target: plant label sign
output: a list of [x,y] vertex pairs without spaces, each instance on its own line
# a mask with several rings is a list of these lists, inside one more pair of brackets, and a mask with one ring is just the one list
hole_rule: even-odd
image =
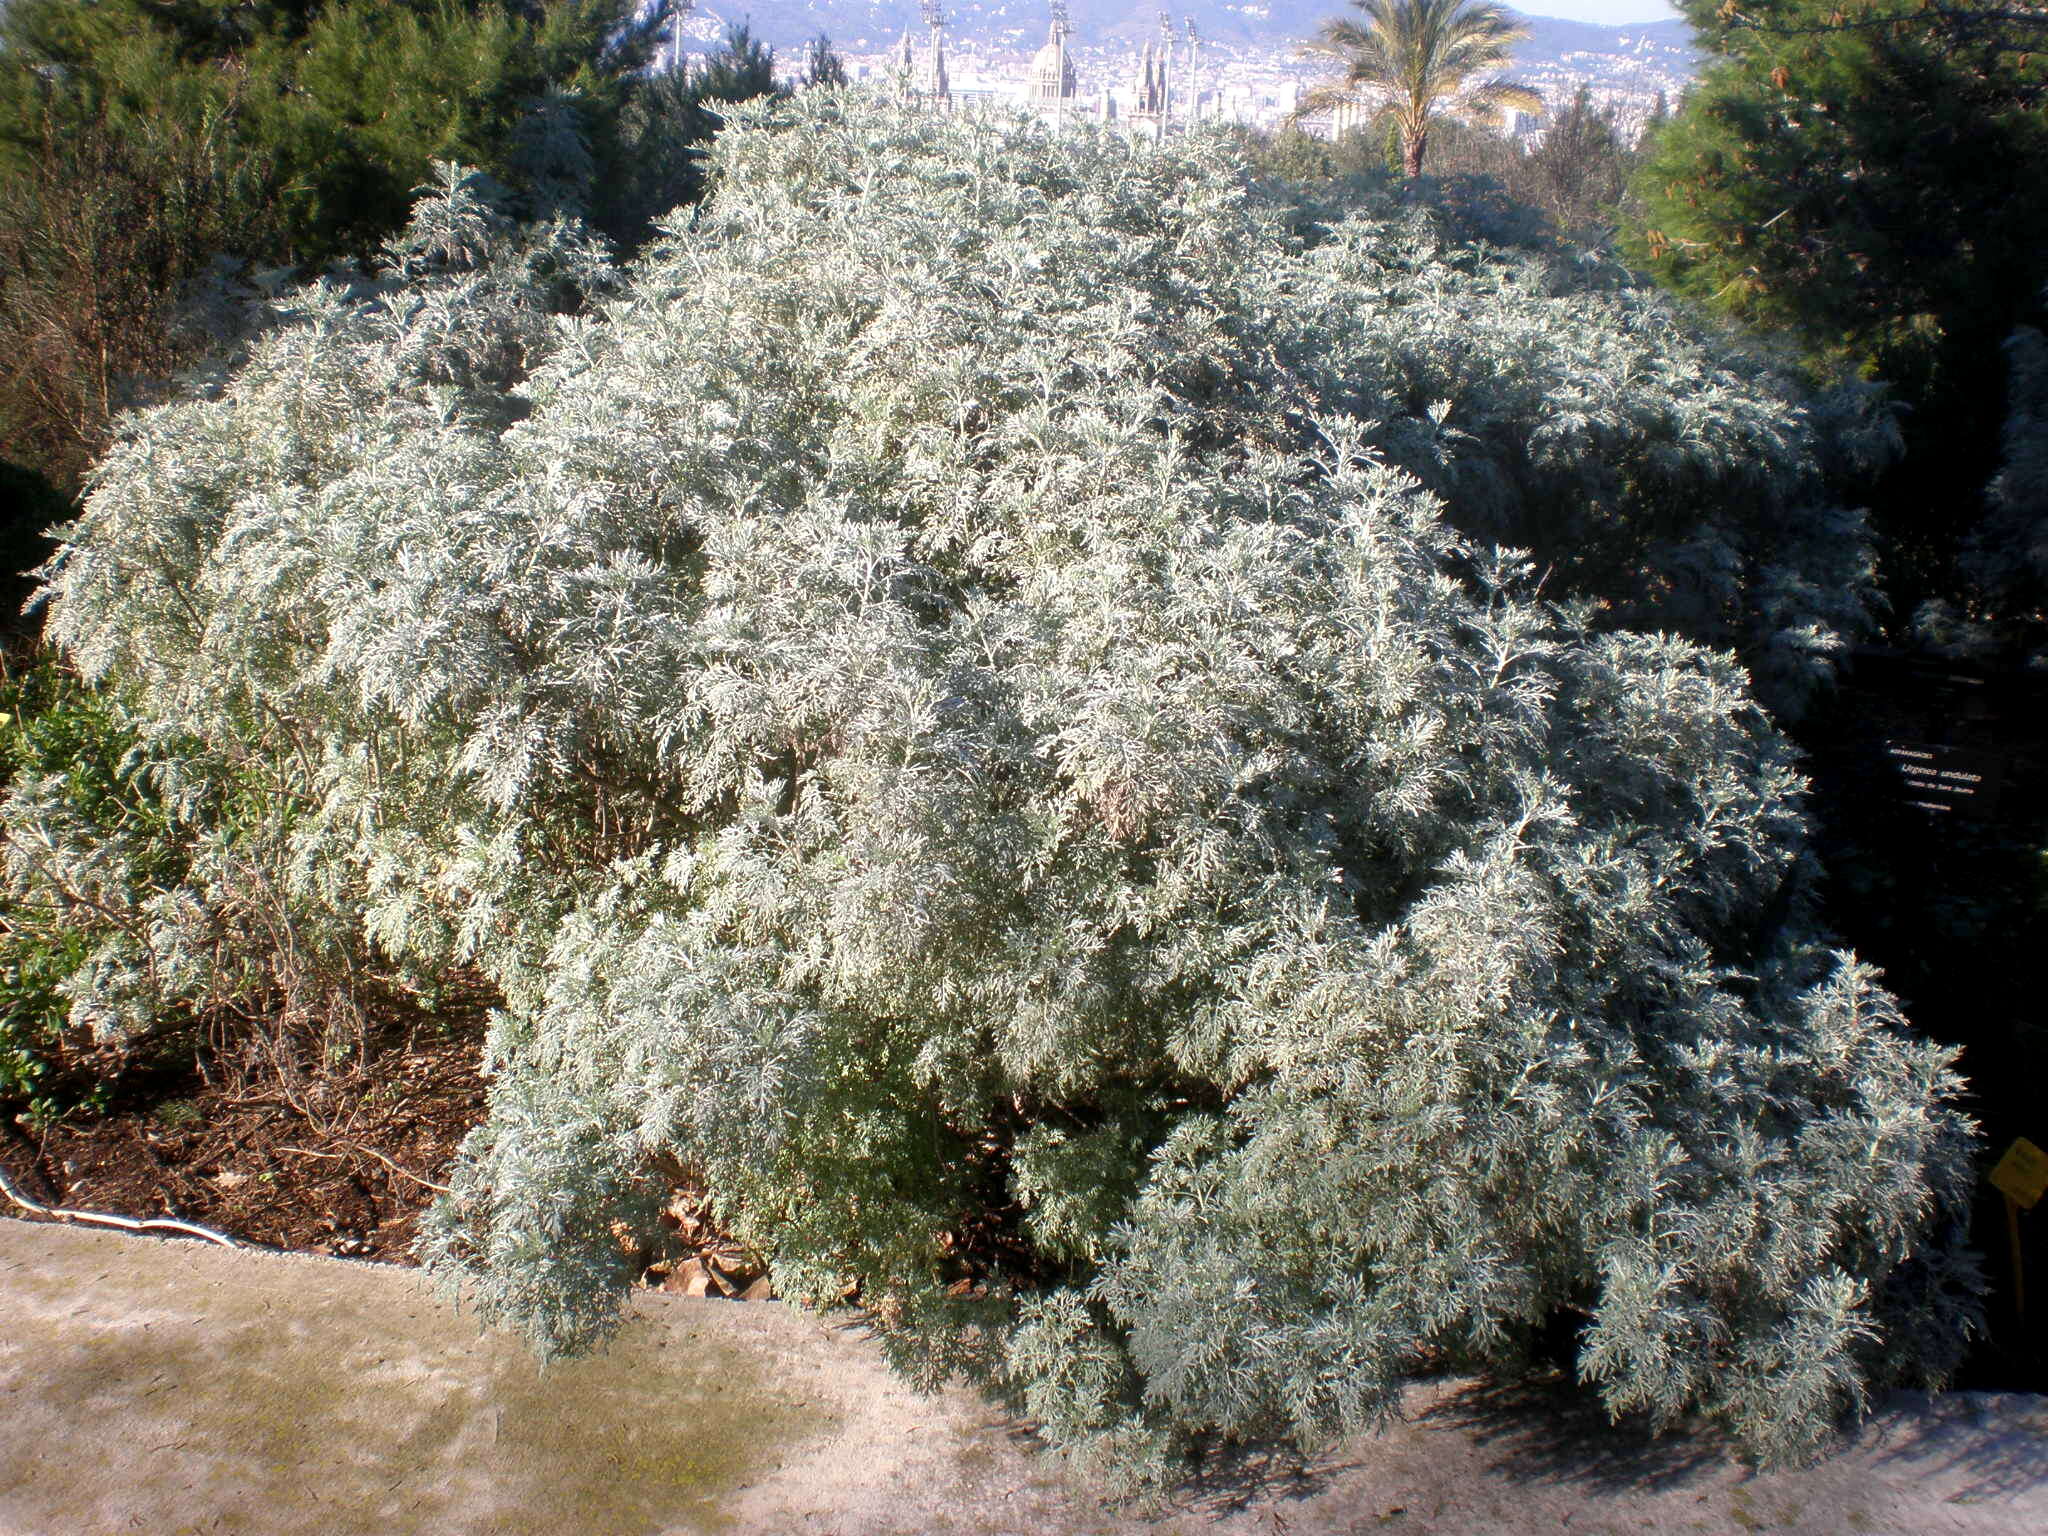
[[1943,744],[1893,739],[1885,741],[1885,751],[1897,771],[1908,803],[1925,811],[1941,814],[1989,815],[1994,807],[2004,775],[2004,762],[1999,755]]
[[2024,1137],[2015,1140],[1989,1176],[1991,1183],[2021,1207],[2030,1209],[2048,1189],[2048,1154]]

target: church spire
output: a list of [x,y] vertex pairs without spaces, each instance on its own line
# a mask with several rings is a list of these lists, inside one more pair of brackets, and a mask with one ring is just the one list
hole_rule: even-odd
[[943,32],[946,18],[938,0],[922,0],[922,16],[931,32],[922,89],[931,102],[942,110],[949,108],[951,103],[949,81],[944,57]]

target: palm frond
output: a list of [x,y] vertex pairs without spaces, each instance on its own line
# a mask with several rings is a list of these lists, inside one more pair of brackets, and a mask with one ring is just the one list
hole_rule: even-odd
[[1535,113],[1544,110],[1544,100],[1540,93],[1524,85],[1500,79],[1487,82],[1466,94],[1453,109],[1469,120],[1487,122],[1497,120],[1506,109]]
[[[1304,55],[1334,59],[1344,70],[1339,82],[1310,97],[1322,100],[1333,90],[1354,101],[1362,87],[1392,97],[1405,139],[1420,139],[1432,117],[1448,114],[1485,119],[1506,107],[1540,110],[1540,100],[1532,90],[1495,78],[1473,89],[1468,82],[1509,62],[1513,43],[1525,35],[1514,16],[1492,0],[1350,0],[1356,17],[1331,18],[1303,50]],[[1320,108],[1298,107],[1290,121],[1329,110],[1334,98]]]

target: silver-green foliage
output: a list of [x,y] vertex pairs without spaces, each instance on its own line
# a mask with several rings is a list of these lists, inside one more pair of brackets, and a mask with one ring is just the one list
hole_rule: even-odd
[[[1477,372],[1449,411],[1390,416],[1372,368],[1456,375],[1458,285],[1496,296],[1525,355],[1531,462],[1595,461],[1647,420],[1670,428],[1639,457],[1756,437],[1794,460],[1799,422],[1632,298],[1558,299],[1546,333],[1539,284],[1369,216],[1305,252],[1213,139],[1156,147],[1011,123],[917,118],[826,92],[733,115],[701,215],[580,315],[555,317],[536,283],[607,281],[569,229],[508,233],[452,174],[394,259],[412,278],[360,294],[314,291],[215,394],[132,419],[53,575],[52,633],[193,738],[264,742],[297,783],[291,877],[391,959],[482,966],[500,986],[490,1121],[471,1138],[425,1244],[428,1262],[551,1351],[601,1339],[630,1278],[619,1234],[651,1227],[661,1178],[686,1170],[800,1300],[860,1296],[900,1363],[926,1381],[963,1368],[1013,1388],[1056,1437],[1142,1463],[1201,1429],[1318,1437],[1372,1420],[1426,1362],[1510,1363],[1558,1309],[1583,1309],[1580,1369],[1616,1409],[1715,1413],[1762,1456],[1800,1455],[1875,1383],[1952,1365],[1972,1313],[1975,1275],[1952,1236],[1972,1149],[1945,1053],[1913,1038],[1872,976],[1817,930],[1795,764],[1730,656],[1543,606],[1527,562],[1458,536],[1400,457],[1460,495],[1459,434],[1507,431]],[[1595,378],[1547,405],[1536,379],[1639,355],[1642,404]],[[1429,343],[1396,342],[1407,307]]]
[[[104,1043],[128,1042],[181,1019],[230,1006],[265,1018],[245,1042],[274,1070],[295,1072],[302,1044],[333,1061],[361,1044],[364,982],[387,967],[363,951],[367,905],[396,874],[389,842],[368,862],[326,858],[321,838],[350,835],[318,813],[347,797],[336,781],[369,769],[386,804],[399,790],[373,739],[345,740],[331,684],[303,671],[320,622],[303,585],[364,528],[335,518],[317,538],[311,527],[362,489],[345,481],[345,465],[366,480],[383,467],[377,454],[428,423],[456,434],[490,431],[524,409],[505,392],[555,338],[551,310],[609,277],[602,257],[584,234],[557,223],[519,236],[477,194],[477,176],[443,165],[404,236],[388,245],[378,280],[314,286],[274,305],[267,334],[230,382],[193,380],[202,397],[137,420],[96,472],[93,510],[55,580],[63,594],[48,628],[88,676],[117,682],[103,705],[133,732],[125,774],[141,787],[154,815],[111,819],[81,804],[60,774],[22,777],[0,804],[0,876],[12,936],[84,936],[90,957],[65,983],[72,1026]],[[262,405],[284,414],[259,428]],[[403,495],[401,475],[378,493]]]
[[1445,216],[1411,212],[1399,219],[1370,205],[1321,232],[1301,265],[1292,357],[1322,403],[1371,423],[1367,440],[1445,500],[1448,519],[1465,535],[1529,549],[1545,569],[1548,595],[1596,601],[1605,625],[1663,629],[1739,653],[1762,701],[1780,714],[1796,714],[1829,679],[1834,655],[1868,626],[1876,586],[1865,515],[1831,500],[1824,467],[1881,463],[1896,451],[1896,429],[1875,393],[1846,386],[1800,405],[1764,363],[1710,338],[1618,268],[1538,250],[1496,251],[1451,239]]

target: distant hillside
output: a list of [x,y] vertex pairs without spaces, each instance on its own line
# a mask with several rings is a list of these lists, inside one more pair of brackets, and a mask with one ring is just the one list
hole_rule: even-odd
[[1661,64],[1687,76],[1697,72],[1701,60],[1689,25],[1681,20],[1616,27],[1534,16],[1521,17],[1529,36],[1515,48],[1515,73],[1549,67],[1568,74],[1574,61],[1621,58]]
[[[907,30],[922,31],[919,6],[911,0],[706,0],[687,27],[700,44],[714,37],[728,19],[748,19],[756,34],[781,50],[790,50],[823,30],[851,52],[875,51]],[[1219,42],[1278,46],[1309,37],[1323,21],[1346,11],[1340,0],[1196,0],[1170,6],[1177,29],[1192,17],[1203,37]],[[1531,65],[1560,61],[1572,54],[1632,54],[1649,50],[1693,57],[1688,26],[1680,19],[1622,28],[1539,17],[1524,17],[1531,35],[1517,53]],[[945,6],[950,34],[959,40],[1035,47],[1046,36],[1047,7],[1032,0],[951,0]],[[1158,35],[1158,0],[1068,0],[1077,43],[1139,43]]]

